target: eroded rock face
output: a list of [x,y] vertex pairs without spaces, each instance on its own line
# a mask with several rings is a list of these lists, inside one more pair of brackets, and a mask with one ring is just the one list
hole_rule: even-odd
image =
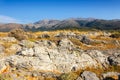
[[[66,73],[71,71],[75,71],[81,68],[82,69],[86,68],[87,67],[97,67],[98,65],[98,64],[102,66],[103,64],[106,65],[106,59],[105,55],[104,55],[99,51],[95,50],[91,51],[84,51],[78,48],[69,40],[65,38],[65,39],[60,40],[57,45],[54,43],[50,41],[45,41],[31,42],[35,45],[31,47],[26,47],[26,43],[29,41],[23,41],[21,46],[23,46],[22,50],[21,50],[15,55],[10,56],[5,59],[5,63],[6,62],[12,67],[19,69],[37,70],[40,71],[55,71],[63,73],[64,72]],[[30,41],[29,43],[31,43]]]
[[107,56],[102,53],[101,51],[95,50],[89,50],[88,49],[87,54],[92,57],[93,60],[94,58],[95,62],[96,60],[100,68],[100,64],[101,66],[102,67],[107,67],[108,61],[107,60]]

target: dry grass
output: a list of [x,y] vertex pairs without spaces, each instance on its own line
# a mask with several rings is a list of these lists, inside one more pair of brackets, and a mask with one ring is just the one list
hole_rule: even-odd
[[0,32],[0,37],[5,37],[9,34],[7,32]]
[[81,70],[81,69],[76,71],[75,73],[79,75],[84,71],[90,71],[96,73],[97,76],[100,77],[102,73],[111,72],[120,72],[120,66],[108,66],[107,68],[103,68],[99,67],[95,68],[88,67],[83,70]]

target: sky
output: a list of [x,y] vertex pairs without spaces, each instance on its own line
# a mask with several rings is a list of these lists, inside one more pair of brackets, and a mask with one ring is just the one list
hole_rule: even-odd
[[89,18],[89,17],[93,18],[104,19],[120,19],[120,0],[0,0],[0,24],[1,22],[12,23],[32,23],[40,20],[47,19],[56,19],[61,20],[71,18]]

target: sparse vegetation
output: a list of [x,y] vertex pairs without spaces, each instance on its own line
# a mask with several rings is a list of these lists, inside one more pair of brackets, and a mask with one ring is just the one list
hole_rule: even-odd
[[[93,42],[90,44],[89,45],[82,42],[81,43],[81,38],[71,37],[73,38],[68,38],[74,45],[83,50],[93,50],[91,49],[100,50],[104,50],[115,49],[119,49],[120,47],[119,45],[120,41],[120,36],[119,32],[111,32],[111,35],[106,37],[105,35],[104,37],[103,31],[99,31],[93,30],[94,31],[88,30],[84,31],[75,29],[76,30],[71,29],[73,30],[61,30],[53,31],[37,32],[25,32],[25,31],[21,29],[18,29],[14,30],[10,31],[12,32],[6,33],[0,33],[0,37],[7,37],[7,35],[11,37],[15,37],[18,41],[14,42],[7,42],[0,40],[0,44],[5,47],[5,55],[9,56],[16,53],[16,51],[13,51],[9,49],[13,44],[17,44],[21,41],[22,42],[21,40],[27,39],[28,41],[24,43],[24,47],[27,48],[31,48],[33,47],[35,42],[41,40],[49,40],[57,44],[59,40],[63,39],[63,37],[56,37],[54,36],[60,33],[64,33],[64,35],[65,35],[72,32],[73,33],[76,35],[83,36],[83,35],[87,35],[87,37],[89,37]],[[67,73],[63,73],[59,76],[57,77],[59,78],[58,80],[73,80],[77,79],[78,76],[84,71],[90,71],[95,73],[99,77],[100,77],[102,73],[111,72],[111,71],[116,72],[120,72],[120,66],[110,66],[106,68],[92,68],[86,67],[88,68],[78,70],[74,72]],[[27,79],[26,80],[57,80],[57,79],[58,78],[48,77],[39,76],[34,77],[30,76],[23,76]],[[2,73],[4,74],[0,74],[0,80],[13,80],[10,75],[6,74]],[[21,74],[18,75],[21,76]]]

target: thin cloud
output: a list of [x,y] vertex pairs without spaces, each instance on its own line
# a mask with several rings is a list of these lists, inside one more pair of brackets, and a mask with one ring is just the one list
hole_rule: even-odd
[[13,18],[8,16],[0,15],[0,23],[20,23],[19,20]]

